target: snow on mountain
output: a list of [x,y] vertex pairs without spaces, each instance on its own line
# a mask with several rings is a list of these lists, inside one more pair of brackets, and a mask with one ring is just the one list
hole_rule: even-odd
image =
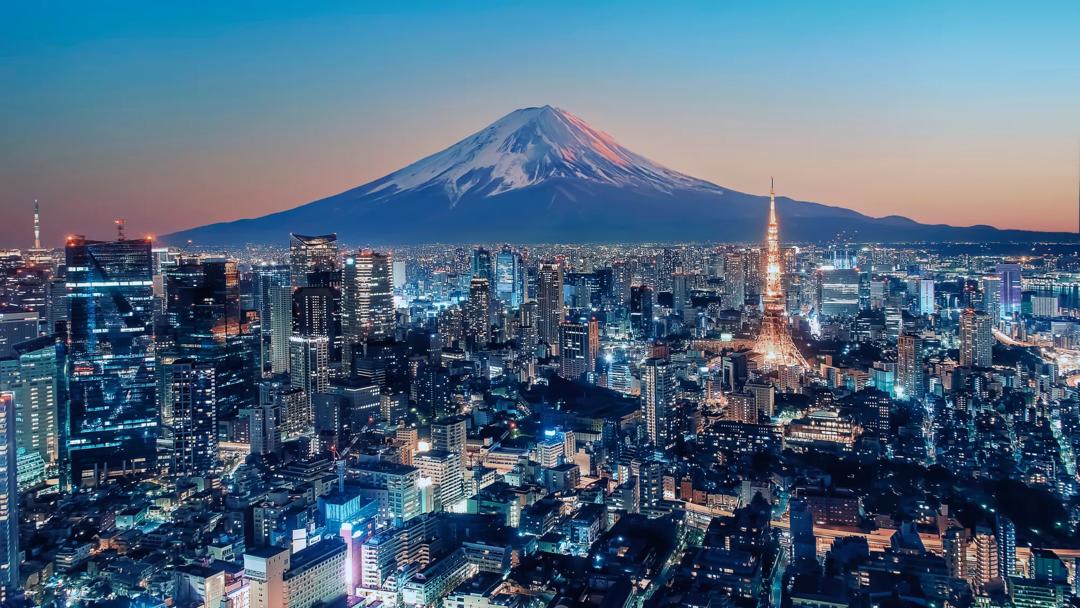
[[686,189],[722,192],[720,187],[666,168],[621,146],[610,136],[591,127],[581,119],[564,110],[546,105],[516,110],[482,130],[437,153],[422,159],[373,183],[365,193],[386,195],[432,187],[442,188],[454,203],[468,192],[488,197],[534,185],[552,178],[574,178],[622,187],[642,187],[668,193]]
[[[619,145],[611,137],[564,110],[546,106],[515,110],[486,128],[437,153],[372,182],[277,213],[194,228],[162,237],[162,242],[231,245],[242,243],[281,243],[291,231],[310,235],[335,231],[344,242],[388,244],[506,242],[526,243],[659,242],[760,242],[765,233],[768,197],[738,192],[668,169]],[[851,210],[778,197],[782,239],[788,242],[824,242],[840,238],[865,242],[1019,240],[1047,239],[1049,234],[999,230],[983,226],[962,228],[920,224],[900,217],[872,218]]]

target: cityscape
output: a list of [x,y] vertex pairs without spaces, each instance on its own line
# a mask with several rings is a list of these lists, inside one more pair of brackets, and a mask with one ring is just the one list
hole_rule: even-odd
[[[1080,206],[1075,137],[1049,137],[1040,120],[1052,114],[1066,133],[1080,116],[1030,102],[1006,117],[993,95],[966,95],[972,83],[1015,65],[972,63],[967,77],[875,97],[880,81],[844,77],[865,67],[851,55],[909,58],[930,73],[937,55],[966,66],[966,51],[932,45],[908,20],[927,7],[873,8],[835,38],[794,32],[822,15],[779,19],[778,54],[805,70],[824,62],[837,72],[813,87],[786,71],[792,97],[723,107],[740,125],[700,122],[699,107],[726,101],[665,61],[706,55],[733,84],[776,57],[747,40],[768,38],[783,10],[726,6],[665,11],[643,4],[636,15],[554,3],[552,7],[499,5],[286,8],[268,3],[259,19],[231,8],[57,9],[55,16],[17,8],[9,42],[0,42],[0,80],[19,84],[8,109],[45,96],[54,124],[29,111],[0,142],[0,201],[0,607],[97,608],[1062,608],[1080,605]],[[830,90],[858,92],[882,139],[852,157],[834,150],[862,144],[838,122],[821,128],[837,139],[803,154],[785,126],[773,129],[756,111],[787,120],[799,103],[825,116]],[[967,129],[988,115],[1049,139],[1006,141],[1020,151],[967,184],[943,186],[939,174],[981,162]],[[1006,25],[974,10],[970,32],[943,9],[941,29],[986,54],[1001,44],[1042,52],[1023,9]],[[650,92],[596,103],[606,71],[591,71],[614,34],[657,56],[611,57],[603,67]],[[365,152],[332,179],[317,170],[336,161],[293,133],[307,128],[330,140],[357,138]],[[335,68],[348,57],[363,76],[358,136],[328,98],[360,94]],[[437,114],[447,128],[428,135],[393,113],[397,105],[435,110],[460,95],[464,105]],[[520,60],[540,86],[585,107],[583,113],[517,98],[536,91],[502,62]],[[911,126],[930,98],[955,123],[931,136]],[[1042,78],[1040,96],[1070,98],[1053,65],[1073,47],[1046,56]],[[452,91],[420,88],[398,70],[426,74],[431,56]],[[1040,15],[1047,32],[1077,24],[1075,6]],[[686,87],[675,92],[686,113],[666,106],[655,70]],[[693,148],[698,132],[732,134],[733,146]],[[579,51],[556,76],[530,62]],[[698,39],[695,18],[706,24],[704,42],[740,43],[743,54],[719,52]],[[608,122],[666,165],[630,148],[596,125]],[[1018,195],[1031,175],[1054,184]],[[751,138],[778,150],[764,164]],[[823,15],[847,24],[853,17],[832,7]],[[961,110],[950,101],[954,86],[965,90]],[[139,128],[116,128],[114,110]],[[264,70],[283,76],[265,90]],[[898,69],[904,87],[923,82]],[[95,94],[68,95],[74,81]],[[164,173],[149,166],[169,154]],[[887,43],[862,38],[885,30]]]

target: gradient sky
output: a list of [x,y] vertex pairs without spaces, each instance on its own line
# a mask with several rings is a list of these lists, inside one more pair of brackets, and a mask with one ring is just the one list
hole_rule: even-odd
[[767,192],[768,176],[777,175],[778,192],[797,198],[845,206],[873,215],[902,214],[921,221],[1051,230],[1076,230],[1080,127],[1080,2],[735,2],[546,2],[234,2],[8,3],[0,29],[0,246],[29,246],[32,200],[41,199],[47,244],[57,245],[66,232],[108,237],[113,217],[125,217],[131,234],[155,233],[285,209],[367,182],[455,142],[518,107],[548,104],[566,108],[635,151],[677,170],[746,192]]

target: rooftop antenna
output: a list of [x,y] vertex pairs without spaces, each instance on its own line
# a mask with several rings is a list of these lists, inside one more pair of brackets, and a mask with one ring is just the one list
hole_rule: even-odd
[[34,204],[34,249],[38,250],[41,249],[40,232],[40,226],[39,203],[37,199],[35,199]]
[[125,225],[125,219],[121,218],[117,218],[114,222],[117,228],[117,241],[124,241],[125,239],[124,229]]

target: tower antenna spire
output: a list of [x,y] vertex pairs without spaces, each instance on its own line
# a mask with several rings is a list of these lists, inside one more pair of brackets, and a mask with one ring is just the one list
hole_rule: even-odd
[[40,230],[39,202],[36,198],[34,201],[34,249],[41,249]]
[[807,362],[792,341],[786,317],[786,304],[783,291],[782,272],[782,255],[780,247],[778,225],[775,207],[775,192],[774,179],[770,177],[770,209],[768,226],[766,236],[765,293],[763,297],[764,312],[754,350],[762,358],[762,367],[766,369],[784,366],[793,366],[808,369]]

